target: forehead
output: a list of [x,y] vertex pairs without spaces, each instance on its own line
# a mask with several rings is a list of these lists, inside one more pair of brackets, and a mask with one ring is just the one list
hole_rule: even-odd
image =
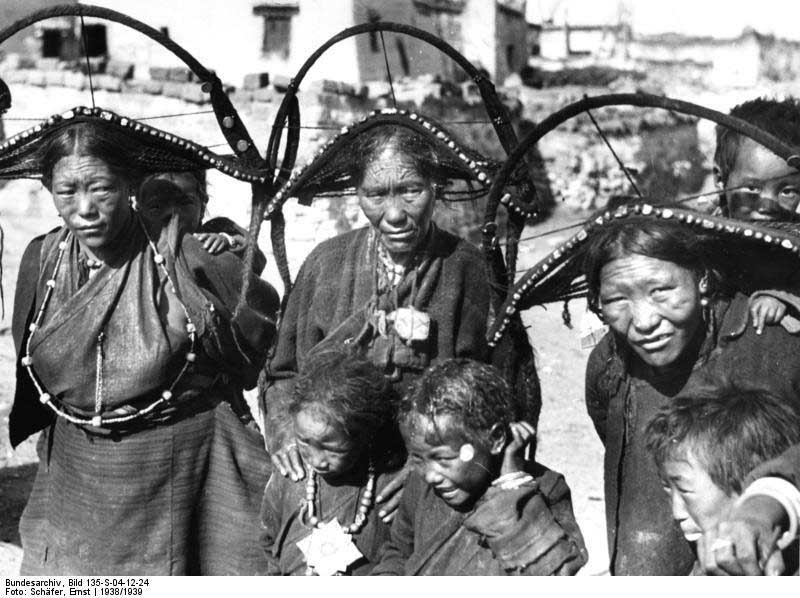
[[54,179],[65,179],[79,177],[83,178],[89,176],[115,177],[115,175],[107,163],[97,157],[91,156],[87,156],[70,155],[62,158],[55,164],[52,175]]
[[601,286],[621,284],[634,284],[652,280],[658,280],[666,278],[692,279],[693,275],[689,270],[672,262],[638,254],[633,254],[612,260],[605,264],[601,271],[600,282]]
[[739,143],[734,168],[730,176],[741,178],[747,178],[766,179],[796,175],[800,176],[800,172],[791,167],[778,156],[749,138],[742,138]]
[[401,150],[393,143],[388,143],[379,149],[376,153],[369,161],[366,167],[364,177],[364,183],[371,182],[379,182],[385,179],[392,178],[423,178],[419,172],[411,157]]
[[462,438],[457,438],[453,431],[454,422],[451,415],[437,416],[435,424],[432,418],[419,414],[414,413],[403,419],[401,425],[401,431],[410,451],[421,453],[429,452],[439,449],[449,449],[458,451],[463,442]]
[[293,418],[295,429],[300,436],[322,440],[338,439],[345,436],[344,432],[334,422],[326,411],[317,407],[309,406],[302,409],[295,414]]

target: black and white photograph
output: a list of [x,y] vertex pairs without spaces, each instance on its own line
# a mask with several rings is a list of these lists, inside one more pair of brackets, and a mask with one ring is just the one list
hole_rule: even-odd
[[[781,0],[0,0],[0,575],[5,596],[161,596],[205,588],[199,580],[166,585],[165,576],[210,576],[204,591],[240,595],[321,590],[321,586],[272,586],[260,576],[800,576],[800,3]],[[461,580],[424,587],[452,593],[536,592],[536,586],[478,584]],[[352,591],[388,591],[372,581]]]

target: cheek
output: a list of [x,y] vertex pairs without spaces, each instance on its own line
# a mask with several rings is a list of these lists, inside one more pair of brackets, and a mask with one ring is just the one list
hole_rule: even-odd
[[374,203],[374,202],[363,197],[359,197],[359,205],[365,216],[371,224],[376,225],[381,219],[383,210],[380,206]]

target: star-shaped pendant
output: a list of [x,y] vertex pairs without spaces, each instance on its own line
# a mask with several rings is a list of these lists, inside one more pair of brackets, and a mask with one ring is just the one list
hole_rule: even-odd
[[363,555],[353,543],[351,535],[346,532],[335,518],[314,529],[310,535],[296,543],[305,556],[308,566],[313,568],[315,574],[321,576],[330,576],[346,572],[348,566],[360,559]]

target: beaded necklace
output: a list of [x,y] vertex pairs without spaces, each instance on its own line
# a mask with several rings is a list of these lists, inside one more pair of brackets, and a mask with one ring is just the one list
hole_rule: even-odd
[[70,230],[64,241],[59,242],[59,249],[52,275],[46,282],[45,296],[34,320],[29,326],[30,333],[25,344],[25,355],[20,359],[39,394],[39,401],[50,408],[58,416],[76,425],[90,425],[98,428],[108,424],[116,424],[131,421],[145,416],[172,399],[174,390],[196,359],[195,347],[196,339],[196,327],[191,319],[187,308],[177,293],[175,284],[166,266],[165,259],[158,251],[156,246],[150,237],[138,213],[134,212],[134,216],[139,224],[154,255],[153,260],[163,272],[168,282],[168,289],[174,294],[186,317],[186,329],[190,342],[190,346],[181,369],[174,381],[149,405],[130,414],[105,418],[100,414],[103,404],[103,344],[106,336],[102,330],[98,336],[96,368],[95,413],[91,419],[76,417],[63,410],[53,396],[47,392],[33,370],[33,360],[30,349],[33,336],[40,327],[55,288],[57,276],[62,263],[64,254],[73,235]]
[[310,472],[306,484],[306,503],[300,518],[302,523],[313,529],[311,535],[298,542],[298,546],[305,555],[307,564],[306,575],[334,575],[344,573],[348,566],[363,556],[352,542],[352,535],[359,533],[366,523],[368,513],[373,505],[376,477],[374,466],[371,459],[368,468],[368,478],[353,523],[342,528],[336,518],[324,524],[315,514],[315,507],[318,485],[316,472]]

